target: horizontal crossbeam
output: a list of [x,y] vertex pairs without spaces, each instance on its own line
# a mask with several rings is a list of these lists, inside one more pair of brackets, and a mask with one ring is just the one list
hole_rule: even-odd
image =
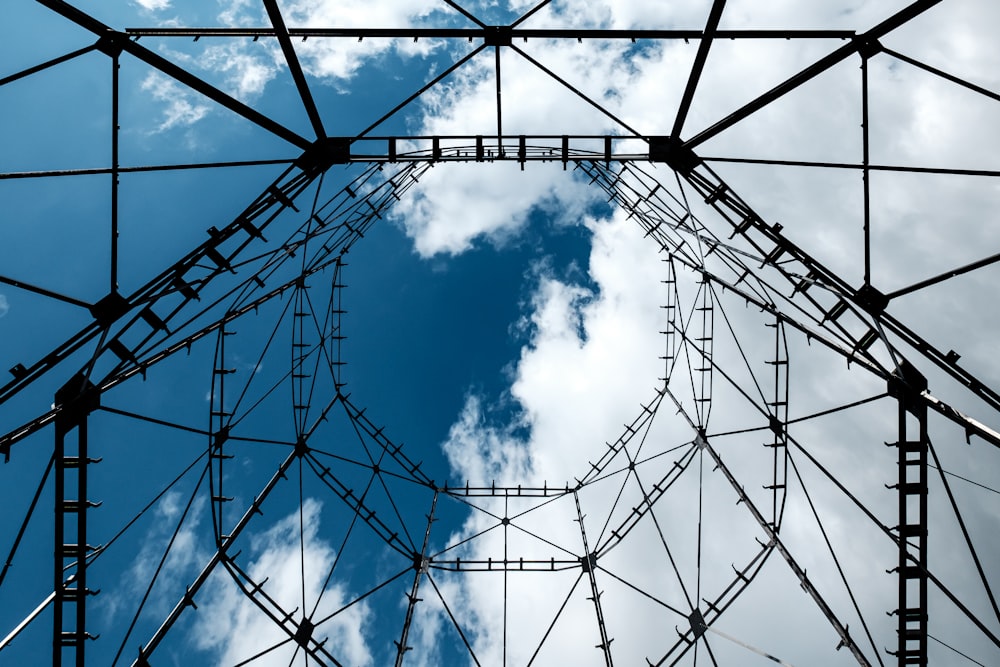
[[[490,39],[495,33],[496,26],[475,28],[288,28],[287,33],[294,38],[345,38],[362,39],[367,38],[426,39]],[[507,28],[512,39],[543,39],[660,40],[699,40],[706,37],[706,31],[693,29],[607,29]],[[273,28],[227,27],[141,27],[127,28],[124,33],[132,37],[188,37],[198,39],[204,37],[250,37],[255,39],[279,36]],[[715,39],[849,39],[856,35],[856,31],[844,30],[775,29],[771,30],[721,30],[713,32]]]

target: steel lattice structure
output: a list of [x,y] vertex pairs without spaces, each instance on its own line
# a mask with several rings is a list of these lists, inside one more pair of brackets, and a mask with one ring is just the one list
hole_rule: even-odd
[[[63,0],[38,0],[36,8],[86,44],[15,71],[0,71],[0,96],[10,95],[82,60],[110,78],[107,138],[110,165],[29,171],[5,165],[0,181],[6,192],[40,183],[80,183],[107,196],[105,290],[93,301],[49,286],[45,268],[30,276],[0,267],[0,284],[36,299],[57,340],[6,352],[11,374],[0,389],[0,444],[6,475],[37,479],[34,495],[3,498],[17,521],[5,533],[0,598],[13,619],[0,648],[8,654],[44,643],[54,663],[159,665],[190,658],[195,625],[220,596],[236,595],[270,633],[248,638],[237,664],[345,664],[346,628],[360,608],[379,617],[362,632],[377,661],[559,664],[564,641],[585,646],[595,664],[741,664],[800,631],[818,664],[927,665],[939,660],[996,661],[1000,653],[1000,619],[989,535],[973,517],[941,459],[964,436],[988,475],[999,445],[994,369],[965,365],[957,352],[923,335],[927,323],[899,303],[996,263],[996,248],[977,248],[975,260],[895,290],[884,289],[872,274],[875,174],[916,174],[993,185],[1000,170],[877,163],[870,158],[869,63],[882,59],[941,80],[981,101],[1000,102],[999,94],[888,46],[896,34],[950,3],[918,0],[858,29],[725,29],[725,0],[707,6],[703,29],[534,27],[550,3],[544,0],[505,25],[492,25],[450,0],[457,22],[437,28],[288,26],[277,0],[262,0],[270,27],[112,27]],[[392,407],[352,389],[350,266],[395,211],[433,169],[493,168],[505,162],[529,171],[550,162],[603,194],[610,208],[625,213],[663,259],[657,293],[663,320],[659,381],[617,434],[594,434],[567,479],[451,479],[393,430]],[[283,146],[285,158],[137,165],[120,161],[122,68],[140,65],[196,92]],[[335,114],[314,99],[316,83],[299,61],[304,40],[436,40],[468,49],[391,108],[375,111],[362,131],[336,134]],[[671,131],[646,134],[530,53],[529,43],[619,42],[657,45],[689,41],[694,52],[678,106],[665,111]],[[860,161],[838,162],[710,156],[707,146],[846,62],[857,68],[858,109]],[[268,175],[249,203],[225,201],[226,218],[206,208],[208,233],[184,234],[171,262],[126,271],[118,240],[123,176],[234,171]],[[734,164],[757,168],[792,167],[858,176],[862,276],[847,275],[829,262],[820,236],[763,215],[769,193],[748,191],[722,175]],[[695,134],[685,131],[715,44],[724,39],[820,44],[824,54]],[[290,129],[280,110],[253,108],[194,72],[191,62],[157,46],[181,39],[276,41],[292,84],[289,104],[305,114],[311,135]],[[610,122],[608,134],[505,134],[501,53],[520,58]],[[384,129],[477,58],[495,56],[495,124],[452,135],[395,134]],[[163,442],[162,459],[134,460],[140,495],[123,498],[99,469],[144,440]],[[799,609],[775,611],[775,635],[733,636],[725,621],[767,615],[772,586],[778,598],[794,590],[810,629],[790,627]],[[150,564],[126,611],[92,611],[122,566],[134,560]],[[328,569],[307,573],[307,555],[320,514],[338,541]],[[834,373],[811,358],[838,361],[830,397],[796,396],[796,374]],[[822,443],[861,431],[870,424],[858,461],[844,462]],[[297,567],[289,587],[281,563],[262,558],[259,540],[287,543]],[[169,519],[162,548],[139,536],[156,512]],[[25,580],[23,564],[43,554],[53,562],[45,581]],[[441,653],[422,656],[420,634],[441,632]],[[534,608],[534,588],[552,584],[552,608]],[[473,586],[492,587],[491,603],[475,608]],[[815,566],[810,539],[820,544],[826,567]],[[174,410],[183,393],[206,400]],[[831,501],[839,518],[824,524],[820,516]],[[70,317],[49,318],[48,305],[73,311]],[[855,539],[882,555],[868,562]],[[186,552],[204,559],[176,571]],[[707,509],[712,498],[725,498],[728,510]],[[187,534],[200,534],[201,547],[182,543]],[[496,618],[480,618],[471,610],[496,609]],[[858,527],[837,533],[840,516]]]

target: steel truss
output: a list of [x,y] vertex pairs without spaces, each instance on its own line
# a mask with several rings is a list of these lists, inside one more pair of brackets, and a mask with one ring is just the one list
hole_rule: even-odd
[[[568,577],[572,584],[555,612],[539,620],[530,661],[542,660],[578,599],[585,600],[602,663],[615,664],[618,599],[646,600],[675,628],[641,647],[650,665],[718,663],[719,637],[761,654],[751,638],[734,638],[722,630],[762,578],[781,565],[859,665],[885,664],[886,650],[901,665],[928,665],[931,639],[965,655],[934,635],[929,595],[937,595],[953,616],[1000,652],[1000,615],[989,577],[930,440],[929,415],[979,441],[1000,447],[1000,432],[959,409],[969,403],[995,417],[1000,395],[985,378],[918,333],[919,327],[890,313],[896,300],[997,262],[997,253],[894,291],[879,290],[871,273],[871,174],[882,171],[993,178],[1000,171],[872,163],[869,152],[869,60],[889,57],[995,101],[1000,95],[882,45],[881,41],[939,3],[917,0],[868,30],[720,30],[725,1],[714,1],[703,30],[619,30],[522,27],[547,1],[507,25],[488,25],[450,0],[444,1],[476,27],[342,29],[287,26],[276,1],[263,0],[270,28],[172,27],[114,29],[61,0],[39,0],[39,4],[97,38],[93,44],[0,78],[0,90],[93,52],[107,56],[112,68],[110,167],[0,172],[0,180],[22,183],[99,175],[110,176],[109,289],[93,303],[41,286],[42,280],[2,274],[0,283],[87,312],[87,322],[41,358],[17,360],[0,392],[0,403],[13,405],[58,387],[43,409],[4,414],[0,448],[8,462],[54,431],[54,452],[13,542],[0,579],[0,594],[50,474],[55,503],[52,591],[0,643],[4,651],[51,607],[52,664],[83,664],[97,636],[86,610],[98,593],[91,576],[135,523],[182,480],[193,489],[126,628],[112,627],[113,661],[145,666],[165,662],[218,581],[232,586],[281,637],[241,665],[290,647],[292,660],[338,665],[348,662],[331,629],[355,609],[396,594],[398,616],[385,655],[402,666],[416,650],[414,636],[429,613],[445,620],[458,656],[481,665],[477,630],[453,587],[458,577],[502,577],[501,660],[507,664],[516,587],[528,576]],[[553,162],[605,192],[611,205],[626,212],[663,255],[664,376],[614,441],[588,449],[571,481],[452,481],[424,468],[420,452],[393,440],[349,391],[347,258],[436,164]],[[122,173],[277,166],[281,172],[231,221],[212,226],[190,250],[138,286],[120,293],[118,198]],[[142,62],[284,141],[294,150],[288,158],[138,166],[120,164],[120,69],[127,59]],[[292,39],[463,39],[475,48],[357,135],[332,135]],[[640,133],[519,47],[530,40],[697,40],[698,48],[669,136]],[[714,170],[732,162],[860,171],[864,181],[864,275],[860,284],[840,274],[762,215]],[[860,63],[863,128],[859,164],[705,156],[701,146],[845,60]],[[89,546],[93,464],[90,422],[111,416],[201,438],[197,457],[121,529]],[[147,40],[172,37],[276,39],[315,138],[303,136],[143,45]],[[839,47],[686,140],[687,117],[715,40],[831,40]],[[898,418],[896,476],[896,526],[829,466],[800,423],[895,398]],[[372,132],[487,48],[496,51],[497,131],[448,136],[376,136]],[[502,120],[500,50],[522,57],[612,121],[617,134],[505,134]],[[884,639],[841,562],[800,467],[825,483],[857,520],[894,550],[897,599],[881,609],[896,616],[896,637]],[[208,427],[128,408],[121,389],[213,346],[207,362]],[[789,384],[804,341],[845,360],[853,373],[874,377],[887,391],[807,415],[798,410]],[[302,599],[291,603],[252,558],[252,534],[269,531],[267,513],[289,489],[296,502]],[[729,571],[713,571],[701,522],[713,481],[723,483],[757,540],[733,549]],[[935,491],[948,499],[980,578],[972,592],[935,573],[935,542],[928,504]],[[316,492],[333,504],[343,539],[315,600],[306,598],[306,494]],[[200,510],[211,516],[211,552],[158,616],[150,599],[175,555],[174,541]],[[790,503],[809,508],[841,579],[810,577],[784,528]],[[330,593],[340,554],[357,542],[356,567],[377,553],[384,565],[334,602]],[[691,504],[697,496],[696,561],[691,575],[667,524],[670,507]],[[616,558],[649,543],[669,584],[656,589]],[[963,390],[967,401],[954,405],[933,395],[924,373]],[[575,521],[571,542],[539,530],[553,514]],[[271,429],[265,408],[282,404],[292,428]],[[750,416],[736,429],[720,396],[734,398]],[[459,528],[435,529],[449,510],[476,518]],[[281,346],[287,367],[254,379]],[[242,469],[256,462],[269,468],[264,480],[242,479]],[[246,380],[238,370],[250,348],[258,355]],[[767,342],[763,360],[743,348],[750,340]],[[940,488],[931,486],[930,468],[940,469]],[[748,466],[746,437],[758,449]],[[754,316],[738,314],[734,304],[753,307]],[[660,425],[675,419],[668,443]],[[997,618],[983,618],[982,597]],[[615,488],[606,504],[598,490]]]

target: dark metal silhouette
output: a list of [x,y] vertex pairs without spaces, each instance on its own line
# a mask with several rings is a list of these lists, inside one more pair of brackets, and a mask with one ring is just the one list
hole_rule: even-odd
[[[896,546],[898,589],[896,643],[891,653],[899,665],[928,664],[929,590],[936,589],[998,649],[996,623],[981,618],[933,572],[928,517],[930,446],[927,415],[933,412],[987,443],[1000,447],[1000,433],[931,394],[919,368],[931,369],[966,389],[978,405],[1000,411],[1000,394],[949,350],[939,349],[891,311],[894,299],[997,262],[998,253],[891,292],[871,284],[869,178],[872,172],[914,172],[995,178],[1000,171],[873,164],[869,154],[868,59],[891,57],[996,101],[1000,95],[885,47],[879,41],[938,3],[925,0],[914,2],[863,33],[841,30],[721,30],[725,1],[715,0],[702,30],[535,29],[521,26],[545,1],[508,26],[489,26],[451,1],[446,3],[477,25],[467,28],[384,28],[288,27],[275,0],[263,0],[271,28],[174,27],[113,29],[62,0],[39,0],[40,4],[97,37],[93,44],[0,79],[1,88],[97,50],[111,59],[111,167],[1,173],[0,180],[50,179],[86,175],[111,176],[109,293],[92,304],[19,276],[0,276],[4,284],[89,311],[89,322],[39,359],[20,359],[0,391],[2,405],[50,381],[60,386],[51,405],[31,413],[3,413],[0,450],[9,461],[26,440],[53,426],[54,547],[51,603],[53,664],[84,663],[89,639],[87,608],[98,587],[86,574],[108,545],[88,545],[89,486],[88,419],[97,411],[117,411],[100,400],[106,393],[200,343],[216,340],[205,463],[216,552],[182,591],[152,637],[135,639],[130,625],[115,658],[153,666],[158,649],[196,602],[213,573],[225,573],[301,654],[320,664],[341,664],[338,649],[321,637],[323,619],[306,609],[285,609],[250,571],[234,546],[285,478],[310,474],[358,524],[405,564],[365,596],[391,584],[409,587],[393,654],[397,666],[407,660],[412,626],[422,598],[439,600],[470,659],[479,662],[467,630],[439,589],[439,576],[491,571],[509,575],[574,571],[594,610],[598,649],[607,665],[614,664],[614,639],[602,600],[602,583],[618,576],[603,566],[605,557],[640,525],[655,521],[654,509],[675,483],[707,462],[723,476],[766,538],[717,590],[685,592],[687,608],[665,606],[686,621],[648,657],[650,664],[674,664],[701,649],[715,662],[707,634],[776,552],[858,664],[885,664],[868,625],[852,635],[842,609],[835,609],[781,538],[787,485],[796,459],[828,471],[790,433],[788,335],[801,335],[884,382],[898,405],[898,477],[898,525],[886,526],[832,474],[831,481]],[[439,481],[356,405],[342,377],[342,274],[349,250],[438,162],[490,162],[556,162],[579,173],[629,214],[667,257],[665,380],[618,438],[572,482],[512,485]],[[137,289],[118,292],[119,175],[127,172],[251,167],[277,164],[283,171],[230,222],[216,221],[202,241]],[[138,166],[119,164],[119,66],[126,58],[139,60],[288,143],[294,153],[288,159]],[[467,40],[470,52],[355,136],[330,136],[292,41],[304,39],[425,38]],[[527,40],[696,40],[700,43],[669,136],[647,135],[635,130],[516,45]],[[711,168],[729,162],[860,170],[864,179],[864,276],[860,286],[843,277],[761,215]],[[289,381],[295,434],[274,473],[241,512],[226,494],[234,444],[246,437],[229,402],[242,386],[234,381],[225,342],[242,318],[287,298],[291,304]],[[859,164],[702,156],[701,146],[832,67],[855,57],[860,63],[864,126]],[[750,495],[710,430],[714,383],[730,381],[714,347],[723,320],[716,305],[721,293],[731,294],[768,317],[770,393],[752,401],[767,437],[771,467],[764,504]],[[314,136],[304,137],[141,44],[145,37],[277,39]],[[507,514],[493,518],[505,537],[503,558],[465,559],[432,545],[432,528],[445,502],[474,507],[477,499],[570,504],[579,524],[580,552],[543,557],[507,553],[506,534],[517,522]],[[723,39],[828,39],[840,45],[778,85],[685,140],[684,128],[714,42]],[[500,50],[523,57],[614,122],[620,135],[528,135],[503,132]],[[490,46],[496,59],[496,128],[472,128],[462,136],[379,136],[370,133]],[[661,408],[681,414],[691,436],[642,494],[641,502],[598,536],[583,527],[587,506],[580,493],[618,470],[636,474],[638,444]],[[344,414],[366,447],[368,487],[384,485],[394,517],[337,469],[314,434],[334,412]],[[425,523],[408,526],[386,487],[386,475],[407,481],[426,505]],[[359,175],[321,203],[318,185],[334,165],[358,164]],[[941,476],[998,622],[1000,615],[986,574],[942,472]],[[322,310],[312,300],[310,282],[331,276]],[[2,583],[36,505],[33,500],[0,577]],[[674,375],[687,376],[692,396],[688,400],[671,385]],[[196,428],[117,410],[122,416],[190,430]],[[677,287],[683,276],[696,275],[694,298]],[[37,610],[0,645],[0,651],[42,612]],[[655,166],[668,167],[677,183],[662,183]],[[704,202],[706,213],[694,212],[687,197]],[[538,644],[537,655],[557,620],[553,619]]]

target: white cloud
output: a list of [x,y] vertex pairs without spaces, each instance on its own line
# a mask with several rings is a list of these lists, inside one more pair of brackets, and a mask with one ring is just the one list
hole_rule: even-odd
[[[629,241],[621,212],[610,222],[587,221],[595,235],[590,270],[598,292],[544,276],[530,308],[533,335],[521,354],[509,392],[522,411],[513,423],[493,423],[487,405],[493,396],[471,396],[444,446],[458,478],[559,484],[587,472],[587,466],[651,398],[662,345],[655,314],[664,297],[654,289],[664,275],[647,243]],[[906,284],[930,274],[933,261],[943,270],[985,254],[984,212],[996,208],[990,186],[966,179],[875,177],[873,205],[877,251],[876,284]],[[871,60],[873,160],[892,164],[953,165],[995,161],[982,147],[996,145],[987,105],[957,104],[959,91],[879,55]],[[529,164],[524,179],[517,169],[434,169],[414,200],[396,209],[422,255],[461,252],[478,238],[516,234],[533,202],[576,199],[577,182]],[[703,154],[857,162],[861,153],[858,62],[855,57],[704,145]],[[858,286],[861,280],[860,174],[718,166],[718,170],[769,221],[785,224],[785,233]],[[522,47],[645,134],[667,134],[687,75],[696,45],[671,44],[629,55],[629,67],[616,66],[626,52],[618,45],[576,48],[532,42]],[[851,660],[846,650],[834,655],[835,635],[775,554],[759,584],[721,619],[718,627],[797,664],[816,664],[817,647],[829,642],[829,659]],[[840,44],[750,43],[716,44],[684,135],[690,137]],[[893,482],[894,464],[884,448],[866,453],[868,464],[858,471],[858,443],[893,439],[892,404],[884,402],[852,419],[803,424],[793,431],[891,525],[895,524],[893,498],[881,485]],[[893,645],[895,629],[882,617],[892,603],[895,580],[881,573],[894,566],[890,543],[851,512],[848,501],[808,470],[811,495],[852,575],[878,643]],[[506,133],[609,132],[614,125],[513,55],[504,59],[504,125]],[[932,58],[943,53],[939,66],[982,82],[996,78],[989,38],[968,29],[994,10],[970,1],[951,13],[933,12],[884,42],[912,56]],[[477,62],[426,96],[421,134],[491,133],[496,124],[492,58]],[[884,386],[791,334],[797,366],[791,414],[804,414],[883,391]],[[705,511],[716,518],[705,539],[706,591],[731,575],[730,562],[763,535],[718,473],[711,474]],[[771,390],[761,369],[774,342],[762,316],[735,299],[716,307],[715,357],[748,393],[756,391],[739,355],[747,354],[765,393]],[[878,4],[854,2],[818,7],[729,3],[723,27],[869,27],[894,10]],[[784,539],[862,641],[802,492],[791,480]],[[686,623],[685,618],[641,611],[613,580],[601,574],[617,659],[641,663],[652,639]],[[451,579],[450,601],[469,620],[479,661],[499,661],[504,614],[499,578]],[[982,292],[946,291],[930,306],[931,291],[917,307],[904,300],[892,306],[934,340],[962,341],[964,322],[996,319],[992,311],[970,315],[969,303],[989,303],[989,279],[980,274]],[[508,657],[526,662],[532,648],[530,626],[547,623],[555,612],[545,605],[567,589],[553,578],[544,585],[533,584],[507,595]],[[635,3],[552,3],[536,23],[650,27],[648,9]],[[648,520],[607,562],[607,568],[630,573],[667,597],[666,584],[644,574],[668,568]],[[589,639],[596,637],[592,606],[575,599],[549,641],[562,661],[601,662]],[[687,481],[656,510],[681,561],[692,564],[694,486]],[[755,423],[746,401],[716,373],[713,432]],[[496,518],[475,511],[453,538],[490,531],[464,547],[470,559],[504,552]],[[717,448],[744,480],[767,480],[756,441],[751,451],[722,438]],[[538,525],[547,538],[580,549],[573,508],[559,505]],[[649,438],[652,453],[692,436],[681,420],[663,415]],[[708,2],[685,5],[685,16],[659,17],[669,26],[701,28]],[[584,508],[608,515],[618,486],[592,491]],[[994,377],[998,365],[987,344],[970,365]],[[689,409],[696,394],[697,372],[677,380]],[[748,654],[717,640],[712,649],[740,664]],[[954,615],[940,625],[941,631],[967,637]],[[747,492],[761,504],[768,500],[761,483],[746,483]],[[483,201],[505,203],[506,214],[480,213]],[[633,488],[622,502],[625,514],[641,499]],[[682,360],[678,375],[701,363],[694,353]],[[559,637],[561,625],[587,630]],[[950,315],[928,321],[927,307]],[[730,323],[739,334],[742,352],[727,331]],[[683,303],[696,315],[691,291]],[[796,627],[793,637],[773,628]],[[953,576],[947,561],[934,566]],[[961,241],[951,225],[962,225]]]
[[230,0],[227,2],[219,2],[223,7],[218,16],[218,18],[223,25],[231,27],[242,27],[255,25],[255,19],[263,12],[259,7],[257,15],[248,13],[249,8],[254,6],[251,0]]
[[141,86],[142,90],[149,92],[153,99],[166,105],[155,131],[162,132],[179,127],[185,127],[193,125],[206,116],[211,109],[208,105],[198,102],[195,95],[171,79],[157,72],[150,72],[143,80]]
[[10,310],[9,302],[6,296],[0,293],[0,318],[6,316]]
[[[310,610],[322,594],[320,603],[310,618],[317,622],[344,606],[349,600],[349,592],[344,585],[337,583],[324,588],[325,578],[336,556],[332,547],[318,537],[322,504],[313,499],[306,499],[301,508],[303,530],[300,536],[300,515],[295,511],[252,539],[251,562],[243,566],[257,583],[266,582],[263,590],[287,611],[299,608],[304,595]],[[206,601],[200,605],[199,621],[194,638],[198,647],[215,654],[217,664],[233,664],[287,639],[286,635],[244,595],[224,573],[218,573],[204,597]],[[317,626],[312,637],[320,642],[328,639],[326,648],[345,664],[366,665],[372,662],[371,652],[364,640],[365,627],[371,620],[367,603],[359,603]],[[267,665],[288,665],[295,647],[293,642],[267,654],[256,663]],[[300,621],[303,613],[301,609],[294,620]]]
[[558,223],[574,223],[582,218],[587,205],[593,200],[593,193],[580,183],[570,182],[562,177],[561,167],[549,165],[520,172],[516,163],[499,163],[491,165],[466,165],[463,169],[446,163],[428,172],[421,178],[422,188],[398,203],[393,212],[394,217],[402,222],[420,254],[428,257],[438,253],[456,254],[469,249],[477,238],[485,237],[499,243],[516,234],[534,212],[542,214]]
[[[287,26],[333,26],[346,28],[369,27],[405,27],[414,25],[440,8],[440,4],[431,0],[404,0],[388,3],[374,3],[363,0],[296,0],[284,4],[283,15]],[[295,46],[306,72],[318,77],[338,79],[350,79],[367,59],[392,50],[407,55],[425,55],[432,42],[428,42],[419,49],[403,40],[369,39],[359,43],[355,40],[315,38]]]
[[[354,28],[363,27],[405,27],[417,24],[442,7],[431,0],[410,0],[388,3],[353,0],[338,2],[331,0],[296,0],[282,3],[282,17],[289,28],[308,26]],[[312,76],[333,81],[351,79],[365,63],[382,54],[395,52],[405,57],[423,57],[441,45],[432,39],[413,43],[408,40],[370,39],[362,41],[313,37],[305,41],[296,40],[293,46],[305,72]],[[276,42],[270,40],[251,44],[235,42],[227,49],[233,58],[224,70],[237,80],[254,79],[262,87],[273,78],[278,68],[284,68],[284,58]],[[268,23],[267,15],[262,9],[246,0],[234,0],[224,6],[219,18],[224,25],[233,26],[259,25]],[[263,64],[250,49],[267,49],[273,62],[268,65],[270,75],[264,80],[259,70]],[[244,73],[244,68],[258,71]],[[217,69],[211,63],[208,69]]]
[[[186,499],[180,493],[173,491],[164,495],[153,511],[153,523],[142,541],[142,547],[130,565],[122,574],[120,586],[99,598],[98,603],[107,615],[112,618],[120,613],[132,614],[141,599],[140,592],[145,592],[155,574],[156,580],[149,599],[145,602],[144,617],[163,617],[176,601],[177,594],[189,581],[193,573],[208,560],[210,553],[199,540],[200,519],[204,514],[205,498],[196,499],[188,511],[180,528],[176,529],[185,510]],[[169,543],[170,553],[163,557]]]
[[200,61],[200,65],[225,75],[227,89],[236,97],[243,100],[251,100],[263,93],[265,87],[278,74],[278,67],[273,60],[273,54],[256,44],[245,45],[234,40],[218,45],[213,45],[206,48]]
[[171,5],[171,0],[136,0],[137,3],[144,9],[148,11],[158,11],[168,9]]

